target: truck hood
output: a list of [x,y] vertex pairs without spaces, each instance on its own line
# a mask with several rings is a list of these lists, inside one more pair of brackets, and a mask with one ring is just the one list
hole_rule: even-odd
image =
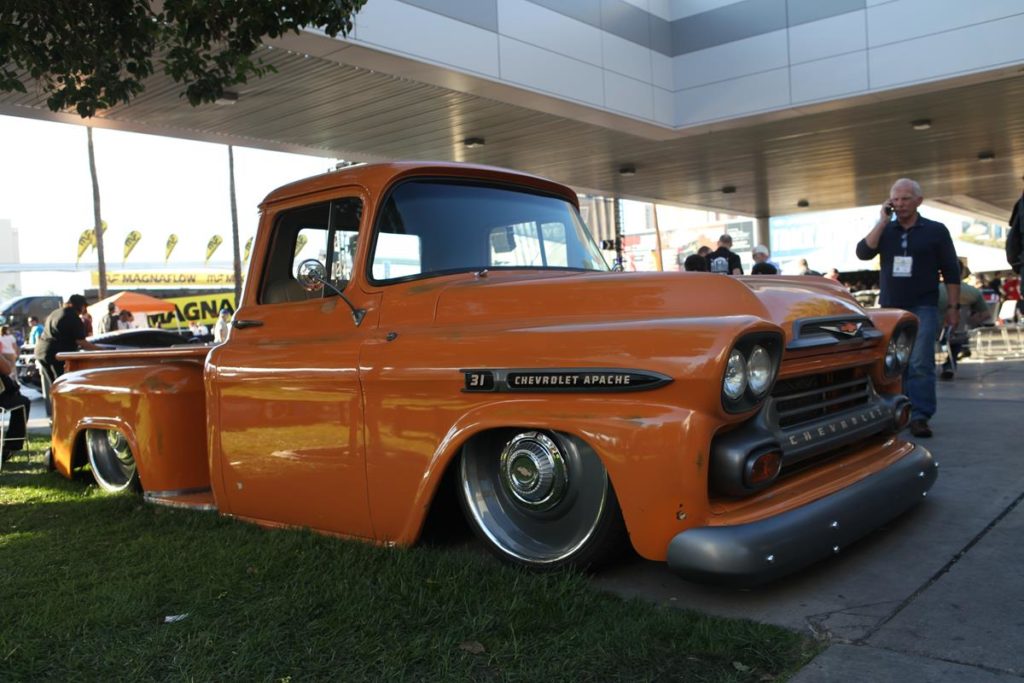
[[486,276],[450,283],[440,288],[437,298],[434,319],[437,324],[458,325],[500,321],[543,322],[636,320],[659,318],[754,316],[773,322],[782,328],[789,342],[795,320],[810,318],[864,316],[865,312],[841,285],[825,278],[810,276],[785,277],[781,276],[739,277],[701,273],[581,273],[533,275],[492,273]]

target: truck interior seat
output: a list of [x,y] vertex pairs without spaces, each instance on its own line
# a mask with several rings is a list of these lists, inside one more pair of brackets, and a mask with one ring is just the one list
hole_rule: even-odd
[[302,287],[296,280],[289,278],[268,283],[263,293],[262,302],[266,304],[271,304],[302,301],[319,296],[319,292],[309,292]]

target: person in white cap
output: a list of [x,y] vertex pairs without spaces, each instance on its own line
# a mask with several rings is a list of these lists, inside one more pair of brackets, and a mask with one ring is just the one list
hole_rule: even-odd
[[782,271],[780,265],[776,262],[770,259],[770,252],[767,246],[763,244],[759,244],[753,249],[752,256],[755,263],[767,263],[775,268],[776,273],[781,274]]

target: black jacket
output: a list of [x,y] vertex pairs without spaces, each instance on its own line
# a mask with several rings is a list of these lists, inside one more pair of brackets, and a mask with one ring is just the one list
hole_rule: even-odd
[[1009,222],[1010,230],[1007,236],[1006,243],[1006,256],[1009,264],[1015,272],[1021,272],[1024,259],[1024,244],[1022,244],[1022,231],[1024,231],[1024,194],[1013,207]]

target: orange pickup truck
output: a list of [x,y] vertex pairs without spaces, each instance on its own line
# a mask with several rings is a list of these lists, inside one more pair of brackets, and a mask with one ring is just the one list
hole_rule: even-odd
[[350,168],[286,185],[267,196],[242,298],[226,343],[211,347],[67,353],[67,373],[53,385],[52,463],[64,476],[87,464],[104,490],[139,489],[151,503],[207,509],[265,525],[302,527],[383,544],[414,544],[439,498],[456,495],[471,527],[504,560],[539,569],[606,562],[626,545],[692,579],[752,583],[767,581],[831,555],[919,502],[936,479],[936,466],[929,452],[897,436],[910,417],[900,378],[916,334],[916,318],[900,310],[865,310],[841,287],[824,278],[611,272],[581,220],[574,191],[545,179],[496,168],[453,164],[393,163]]

